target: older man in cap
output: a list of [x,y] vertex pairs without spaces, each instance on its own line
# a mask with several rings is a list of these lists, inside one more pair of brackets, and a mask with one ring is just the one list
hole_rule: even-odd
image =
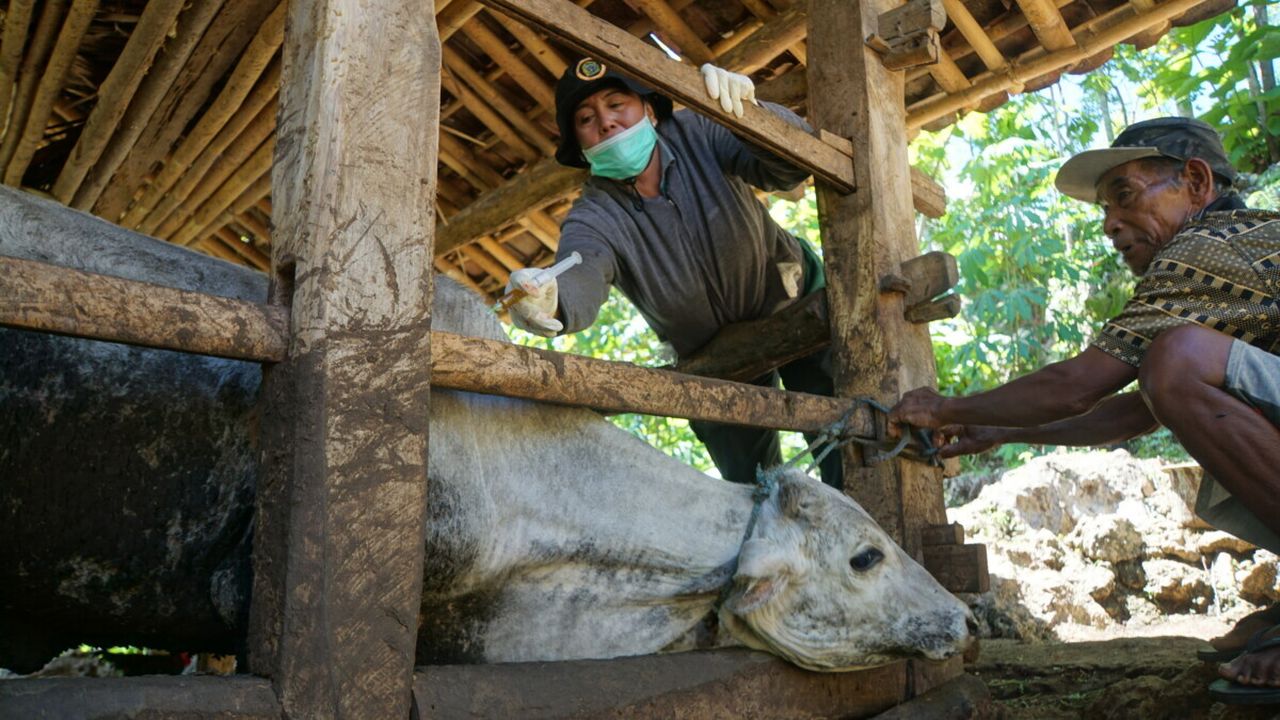
[[[1084,152],[1070,159],[1057,175],[1057,188],[1071,197],[1103,206],[1103,231],[1138,279],[1137,289],[1120,314],[1105,324],[1086,351],[980,394],[947,398],[925,388],[907,393],[891,413],[891,420],[934,429],[951,441],[940,449],[944,457],[981,452],[1007,442],[1089,446],[1119,442],[1165,425],[1206,471],[1195,509],[1208,522],[1275,553],[1280,548],[1280,213],[1248,210],[1232,188],[1236,175],[1213,128],[1188,118],[1162,118],[1134,124],[1121,133],[1110,148]],[[1247,617],[1201,657],[1224,663],[1210,692],[1226,702],[1280,703],[1280,605]],[[1119,393],[1137,379],[1139,392]]]

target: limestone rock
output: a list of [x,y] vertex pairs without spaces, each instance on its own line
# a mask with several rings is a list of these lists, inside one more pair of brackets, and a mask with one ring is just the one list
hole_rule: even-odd
[[1223,552],[1233,553],[1238,555],[1253,551],[1256,547],[1248,542],[1226,532],[1216,530],[1200,534],[1197,545],[1198,551],[1203,555],[1208,556]]
[[1120,562],[1138,559],[1143,555],[1144,542],[1134,525],[1127,519],[1112,514],[1098,517],[1083,518],[1067,539],[1067,545],[1078,548],[1083,556],[1090,559],[1107,562]]
[[1265,605],[1280,601],[1280,588],[1277,583],[1277,562],[1275,556],[1260,550],[1246,569],[1244,566],[1237,576],[1240,598],[1257,605]]
[[1166,613],[1185,613],[1193,610],[1202,612],[1207,609],[1212,600],[1212,588],[1205,579],[1203,571],[1175,561],[1160,559],[1154,559],[1143,562],[1143,569],[1148,579],[1145,590],[1152,600]]

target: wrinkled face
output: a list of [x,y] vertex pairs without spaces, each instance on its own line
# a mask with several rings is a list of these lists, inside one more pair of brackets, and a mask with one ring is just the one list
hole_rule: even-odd
[[589,148],[615,134],[629,128],[647,116],[652,120],[655,116],[652,109],[640,96],[620,85],[596,92],[585,99],[575,109],[572,120],[574,131],[580,147]]
[[1199,208],[1193,199],[1191,189],[1178,172],[1171,172],[1157,165],[1136,160],[1112,169],[1101,178],[1098,185],[1098,200],[1104,211],[1103,230],[1134,274],[1140,276],[1145,272],[1159,249],[1173,237]]
[[891,540],[852,500],[798,472],[784,476],[774,501],[767,501],[752,539],[744,545],[733,591],[720,612],[720,622],[747,646],[775,653],[804,668],[821,671],[847,670],[885,664],[905,657],[946,658],[962,652],[971,642],[972,617],[967,607],[943,588]]

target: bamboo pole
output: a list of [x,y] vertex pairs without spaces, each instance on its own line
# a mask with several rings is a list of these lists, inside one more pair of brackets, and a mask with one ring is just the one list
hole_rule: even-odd
[[204,33],[223,4],[223,0],[194,0],[179,17],[173,40],[158,57],[133,97],[117,130],[97,161],[85,176],[70,203],[73,208],[87,211],[94,205],[145,129],[176,78],[182,70]]
[[483,7],[475,0],[456,0],[440,10],[437,19],[441,44],[470,21]]
[[1052,52],[1069,48],[1075,45],[1075,40],[1056,6],[1049,0],[1016,0],[1041,44],[1045,49]]
[[269,175],[275,143],[274,138],[268,138],[248,160],[248,161],[233,173],[212,196],[198,207],[190,219],[170,240],[176,244],[186,245],[198,238],[213,220],[228,208],[248,189],[261,179],[265,175],[268,179],[267,187],[269,192]]
[[[166,235],[155,232],[175,210],[183,205],[193,193],[199,195],[197,188],[207,175],[218,172],[216,165],[227,156],[224,166],[228,174],[241,162],[275,129],[275,105],[278,94],[281,66],[277,58],[259,81],[258,85],[230,120],[170,190],[148,214],[139,227],[142,232],[162,237]],[[243,155],[237,156],[239,146],[235,143],[243,136]]]
[[[999,18],[991,22],[984,28],[978,28],[992,43],[998,42],[1015,33],[1029,27],[1026,17],[1020,11],[1008,11]],[[943,41],[943,51],[949,54],[954,60],[958,61],[971,53],[980,52],[968,40],[964,33],[955,32],[947,34]],[[907,71],[907,82],[917,80],[928,72],[928,67],[918,67]],[[1055,6],[1060,8],[1070,4],[1076,0],[1052,0]]]
[[[522,268],[527,265],[517,257],[508,249],[499,242],[496,238],[482,237],[477,240],[476,243],[505,267],[509,271],[514,271]],[[505,283],[506,279],[501,280]]]
[[33,12],[34,0],[10,0],[4,20],[3,36],[0,40],[0,128],[8,129],[14,86],[17,80],[19,64],[22,58],[22,52],[26,44],[28,29]]
[[685,57],[695,65],[711,62],[715,59],[711,50],[675,10],[663,0],[632,0],[632,4],[652,20],[662,34],[666,35]]
[[52,195],[64,204],[70,204],[84,177],[99,158],[114,134],[143,78],[150,68],[166,37],[173,29],[186,0],[154,0],[147,4],[124,49],[98,91],[98,98],[77,142],[53,185]]
[[496,110],[498,114],[520,132],[524,140],[534,145],[544,155],[553,155],[556,147],[546,132],[528,118],[525,113],[514,105],[486,79],[480,73],[476,72],[462,56],[449,46],[445,46],[443,50],[444,64],[465,85]]
[[473,244],[459,250],[460,257],[477,265],[490,277],[501,285],[505,286],[509,279],[509,271],[485,252],[478,244]]
[[948,17],[980,58],[989,70],[997,70],[1004,67],[1007,63],[1003,55],[987,35],[961,0],[943,0],[943,5]]
[[[171,237],[188,219],[238,168],[242,166],[271,135],[275,128],[276,110],[274,106],[264,106],[253,120],[226,150],[222,155],[215,158],[208,172],[201,176],[197,176],[198,182],[181,204],[174,202],[153,235],[163,238]],[[170,203],[166,202],[156,209],[157,215]]]
[[0,168],[6,168],[13,157],[23,136],[39,82],[56,39],[61,20],[66,7],[66,0],[49,0],[44,6],[20,68],[10,113],[10,119],[0,149]]
[[523,160],[529,163],[536,162],[541,156],[538,150],[521,138],[511,126],[464,83],[459,82],[450,73],[443,76],[444,87],[464,104],[479,121]]
[[126,227],[137,227],[183,174],[190,171],[190,165],[228,122],[246,99],[271,62],[283,40],[287,2],[282,0],[268,17],[250,42],[218,96],[200,118],[196,125],[166,161],[160,173],[154,178],[141,197],[126,213],[120,224]]
[[442,256],[437,256],[434,260],[434,266],[438,271],[479,295],[486,299],[486,303],[492,301],[492,296],[484,290],[468,275],[461,269],[449,262]]
[[247,242],[245,242],[228,229],[224,227],[215,232],[211,237],[215,237],[250,265],[254,268],[266,272],[270,267],[270,258]]
[[798,3],[794,7],[766,22],[762,28],[754,33],[750,39],[717,58],[716,63],[733,71],[749,74],[764,66],[802,40],[806,35],[808,7],[806,3]]
[[[919,102],[908,109],[907,129],[916,129],[932,121],[992,95],[1026,83],[1030,80],[1075,64],[1153,26],[1179,16],[1204,1],[1202,0],[1169,0],[1150,13],[1135,15],[1108,27],[1097,28],[1096,24],[1086,23],[1075,31],[1076,46],[1062,50],[1046,53],[1043,49],[1033,50],[1023,55],[1008,72],[996,73],[987,72],[972,81],[972,86],[965,91]],[[1121,6],[1119,12],[1132,13],[1128,6]],[[1100,21],[1114,17],[1109,14],[1096,19]]]
[[558,78],[564,73],[568,65],[559,52],[548,43],[538,34],[527,26],[510,18],[504,14],[492,9],[488,9],[489,14],[523,45],[530,55],[541,64],[553,77]]
[[520,89],[526,93],[548,112],[553,114],[555,106],[553,87],[515,55],[489,28],[479,21],[474,21],[463,26],[462,32],[511,77],[519,85]]
[[23,132],[13,155],[9,160],[4,175],[4,183],[19,187],[39,143],[43,138],[53,109],[54,100],[60,92],[67,73],[77,53],[82,39],[97,9],[100,0],[74,0],[64,22],[49,60],[41,76]]

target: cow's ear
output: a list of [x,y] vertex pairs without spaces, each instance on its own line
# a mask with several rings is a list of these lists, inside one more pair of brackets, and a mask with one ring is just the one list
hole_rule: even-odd
[[753,539],[744,543],[739,559],[738,569],[735,579],[740,583],[745,580],[746,588],[734,605],[735,611],[739,613],[751,612],[768,603],[784,588],[791,569],[785,555],[776,544],[760,539]]

